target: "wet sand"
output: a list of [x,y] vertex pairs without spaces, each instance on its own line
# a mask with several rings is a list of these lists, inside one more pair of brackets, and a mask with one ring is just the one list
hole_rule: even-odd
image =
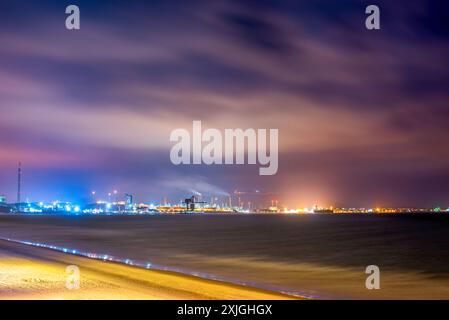
[[[53,251],[5,241],[0,241],[0,299],[189,299],[193,300],[200,299],[294,299],[292,297],[274,292],[267,291],[189,276],[179,274],[171,272],[147,270],[140,268],[109,262],[100,261]],[[70,265],[77,265],[80,271],[80,289],[66,289],[66,280],[68,275],[65,268]]]

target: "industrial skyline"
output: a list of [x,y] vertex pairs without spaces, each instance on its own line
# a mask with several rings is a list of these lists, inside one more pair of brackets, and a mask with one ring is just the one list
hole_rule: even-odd
[[0,194],[0,212],[15,214],[83,214],[135,214],[156,213],[165,214],[200,213],[273,213],[304,214],[323,213],[332,214],[368,214],[427,213],[444,213],[449,212],[449,206],[417,207],[410,206],[392,207],[359,207],[353,206],[341,207],[316,203],[307,207],[290,207],[280,201],[277,193],[256,190],[250,191],[235,190],[231,192],[222,191],[218,196],[212,193],[203,194],[194,190],[189,190],[194,194],[186,198],[182,198],[178,201],[165,197],[161,200],[156,200],[150,196],[146,199],[135,203],[133,194],[121,193],[117,190],[99,192],[95,190],[76,201],[69,200],[62,200],[54,199],[48,202],[28,198],[22,202],[21,194],[22,164],[19,160],[17,171],[17,201],[8,203],[6,196]]

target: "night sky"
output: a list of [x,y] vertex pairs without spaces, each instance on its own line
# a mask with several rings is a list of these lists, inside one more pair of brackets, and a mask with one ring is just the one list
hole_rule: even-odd
[[[138,201],[159,201],[165,196],[175,202],[195,191],[223,196],[234,189],[275,193],[281,203],[293,207],[317,204],[343,206],[449,206],[449,6],[447,1],[166,1],[0,1],[0,192],[15,202],[17,161],[23,161],[23,198],[31,200],[77,200],[87,197],[93,189],[101,196],[114,189],[133,194]],[[213,128],[279,128],[279,170],[275,176],[258,176],[259,165],[225,166],[175,166],[169,161],[170,133],[175,128],[191,128],[193,120],[201,120],[205,126]],[[371,31],[365,29],[365,6],[376,3],[381,9],[381,30]],[[78,4],[81,11],[81,30],[65,30],[65,6]]]

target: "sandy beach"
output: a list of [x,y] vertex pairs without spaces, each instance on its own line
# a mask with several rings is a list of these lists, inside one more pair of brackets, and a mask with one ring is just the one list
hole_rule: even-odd
[[[193,299],[294,299],[292,297],[272,292],[210,280],[169,272],[148,270],[116,263],[100,261],[57,252],[47,249],[32,247],[25,245],[4,241],[0,241],[0,299]],[[70,290],[66,288],[66,281],[67,277],[66,268],[69,264],[79,266],[80,274],[80,288]]]

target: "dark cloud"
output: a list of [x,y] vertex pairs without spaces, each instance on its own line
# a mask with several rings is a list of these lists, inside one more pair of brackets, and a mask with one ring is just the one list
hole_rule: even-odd
[[255,46],[256,49],[264,50],[278,54],[288,53],[289,46],[288,39],[284,39],[284,33],[279,29],[277,25],[273,24],[268,20],[258,17],[253,14],[243,13],[224,13],[221,17],[229,27],[235,37],[240,38],[243,44]]

